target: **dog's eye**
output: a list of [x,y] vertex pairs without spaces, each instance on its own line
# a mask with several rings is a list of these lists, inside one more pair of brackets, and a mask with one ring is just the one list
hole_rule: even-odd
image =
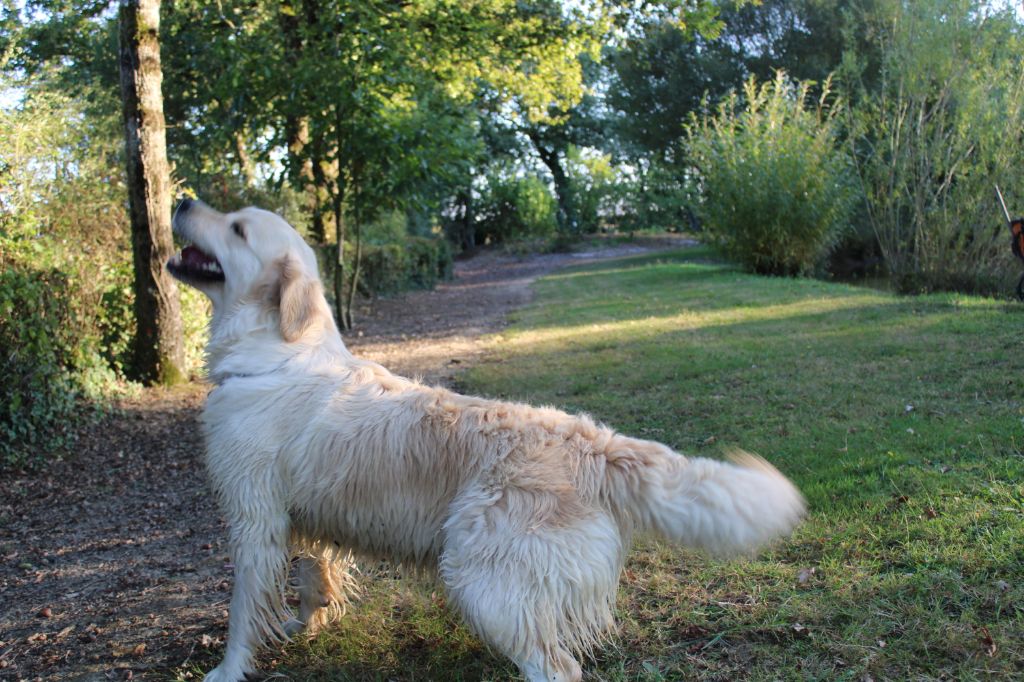
[[246,238],[246,234],[243,226],[238,222],[234,222],[230,225],[234,233],[241,238],[244,239]]

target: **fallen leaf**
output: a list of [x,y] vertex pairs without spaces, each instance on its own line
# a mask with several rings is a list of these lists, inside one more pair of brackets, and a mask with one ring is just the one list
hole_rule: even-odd
[[704,446],[708,446],[713,444],[717,441],[717,437],[715,436],[710,436],[702,441],[701,445]]
[[980,628],[981,643],[987,656],[994,657],[997,651],[997,646],[988,629],[984,626]]
[[999,580],[995,582],[995,587],[1001,591],[1007,591],[1010,587],[1008,583],[1003,580]]
[[52,615],[52,609],[49,607],[43,607],[38,613],[39,616],[45,618],[50,618]]
[[799,623],[795,623],[795,624],[791,626],[792,631],[798,636],[808,636],[810,632],[808,628]]
[[930,507],[925,510],[925,516],[929,519],[934,519],[937,517],[937,513],[934,508]]
[[816,573],[816,567],[802,568],[798,573],[797,580],[798,585],[806,585],[810,580]]
[[695,624],[691,624],[682,628],[678,633],[679,638],[685,640],[698,639],[706,636],[710,633],[707,629]]

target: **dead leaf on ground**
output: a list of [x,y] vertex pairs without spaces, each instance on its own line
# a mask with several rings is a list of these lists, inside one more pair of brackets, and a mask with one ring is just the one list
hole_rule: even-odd
[[979,631],[981,638],[981,644],[986,655],[993,658],[997,652],[997,645],[986,626],[982,626]]
[[816,567],[802,568],[798,573],[797,580],[798,585],[805,586],[810,582],[811,578],[815,576],[816,572]]

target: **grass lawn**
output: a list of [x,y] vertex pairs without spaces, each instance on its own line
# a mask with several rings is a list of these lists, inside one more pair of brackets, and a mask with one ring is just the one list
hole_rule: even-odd
[[[754,277],[713,262],[710,252],[694,248],[665,255],[624,259],[552,275],[536,284],[536,300],[505,333],[491,339],[488,358],[462,376],[465,391],[586,412],[626,433],[662,441],[685,453],[716,457],[723,446],[737,446],[763,454],[796,482],[807,497],[811,515],[793,537],[756,560],[723,562],[648,540],[639,541],[623,575],[618,602],[621,636],[584,665],[592,680],[764,679],[825,680],[1009,679],[1024,672],[1024,305],[954,295],[902,298],[861,288],[814,281]],[[516,673],[508,663],[489,653],[446,611],[442,592],[385,574],[366,583],[368,595],[338,627],[310,642],[290,645],[275,670],[298,679],[504,680]]]

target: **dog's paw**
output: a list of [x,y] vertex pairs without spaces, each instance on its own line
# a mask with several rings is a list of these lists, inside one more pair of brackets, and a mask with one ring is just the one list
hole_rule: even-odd
[[242,670],[234,666],[228,667],[222,664],[205,674],[203,682],[244,682],[246,679],[246,673]]
[[297,618],[291,618],[283,623],[281,627],[287,637],[291,638],[300,633],[306,629],[306,623],[305,623]]

